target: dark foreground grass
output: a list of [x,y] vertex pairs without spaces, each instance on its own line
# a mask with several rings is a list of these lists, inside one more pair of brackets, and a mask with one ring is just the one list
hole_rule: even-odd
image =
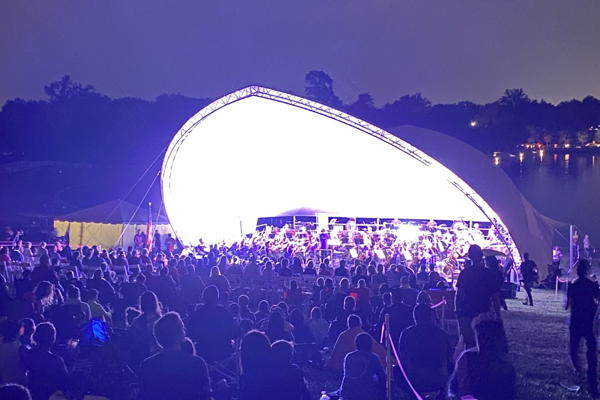
[[[514,300],[509,302],[509,312],[504,313],[505,326],[510,347],[510,353],[517,372],[517,387],[518,399],[536,400],[589,399],[585,382],[581,380],[574,374],[568,354],[568,312],[564,310],[565,298],[561,292],[557,299],[553,291],[537,290],[534,294],[535,307],[523,306],[520,301]],[[560,384],[578,385],[582,388],[579,393],[570,392]],[[585,363],[584,346],[582,340],[580,355]]]
[[[590,399],[587,393],[585,382],[580,380],[573,372],[568,354],[568,312],[564,311],[564,297],[560,292],[557,300],[553,291],[541,290],[534,290],[535,307],[521,305],[522,291],[518,300],[508,300],[509,312],[504,312],[503,317],[510,347],[510,354],[517,372],[517,399],[530,400],[553,400]],[[306,370],[310,390],[314,399],[318,399],[322,389],[329,391],[339,388],[341,376],[310,368]],[[571,392],[561,386],[561,383],[568,385],[579,385],[582,389],[577,393]],[[584,347],[582,340],[581,357],[585,361]],[[399,399],[409,398],[401,395]],[[452,334],[457,335],[455,330]]]

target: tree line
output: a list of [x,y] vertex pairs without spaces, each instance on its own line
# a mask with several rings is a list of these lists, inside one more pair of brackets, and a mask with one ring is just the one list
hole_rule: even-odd
[[[111,98],[98,92],[91,86],[74,82],[68,75],[44,87],[45,99],[28,101],[17,98],[6,102],[0,112],[0,174],[8,192],[19,195],[1,196],[0,207],[13,207],[25,204],[27,209],[49,213],[65,212],[102,201],[129,196],[135,204],[160,170],[160,155],[176,132],[186,120],[213,100],[209,98],[193,98],[176,94],[162,95],[151,101],[137,98]],[[518,144],[535,141],[545,143],[582,143],[596,139],[600,142],[600,100],[590,96],[580,100],[569,100],[556,105],[540,100],[531,100],[522,89],[508,89],[496,102],[481,104],[465,101],[452,104],[434,104],[419,93],[405,95],[378,108],[369,92],[360,94],[354,102],[346,104],[335,94],[333,79],[324,71],[309,71],[305,77],[305,93],[300,95],[340,109],[385,129],[403,125],[414,125],[440,131],[464,141],[485,152],[512,150]],[[159,184],[147,196],[155,201],[160,199]],[[151,164],[145,178],[132,187]]]

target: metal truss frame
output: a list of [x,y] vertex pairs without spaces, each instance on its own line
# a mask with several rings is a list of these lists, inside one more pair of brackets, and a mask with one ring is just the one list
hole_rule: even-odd
[[510,252],[510,256],[515,264],[520,263],[521,257],[508,229],[501,219],[480,195],[458,176],[442,164],[417,148],[396,136],[374,125],[334,108],[305,98],[268,88],[259,86],[248,86],[219,98],[202,109],[186,122],[175,135],[168,148],[162,165],[162,188],[164,197],[165,174],[170,174],[170,166],[180,147],[190,132],[206,118],[223,107],[252,96],[260,97],[283,103],[310,111],[319,114],[350,126],[370,135],[392,146],[439,173],[478,207],[495,229],[499,238]]

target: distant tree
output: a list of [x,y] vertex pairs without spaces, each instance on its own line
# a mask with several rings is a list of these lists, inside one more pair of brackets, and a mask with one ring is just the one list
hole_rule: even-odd
[[520,89],[507,89],[499,100],[498,103],[503,106],[516,108],[527,104],[531,103],[531,99],[528,96],[523,89],[519,88]]
[[343,104],[340,98],[335,95],[333,88],[333,80],[326,72],[314,70],[308,72],[305,76],[305,92],[307,97],[323,104],[329,105],[337,108],[341,108]]
[[407,124],[419,125],[426,121],[426,118],[431,108],[431,102],[419,93],[403,96],[391,103],[385,104],[382,111],[384,112],[386,122],[388,126],[395,126]]
[[560,144],[565,144],[570,143],[571,139],[571,137],[570,133],[566,130],[561,130],[558,134],[558,139]]
[[538,126],[527,126],[527,129],[529,133],[527,140],[528,143],[535,143],[539,141],[542,136],[542,133]]
[[368,93],[361,93],[355,102],[346,107],[346,110],[352,115],[368,121],[375,121],[377,118],[377,114],[379,110],[375,107],[373,97]]
[[589,132],[586,130],[582,131],[577,132],[576,136],[578,144],[581,146],[582,146],[588,143],[589,141]]
[[551,145],[553,141],[553,137],[550,133],[546,132],[543,136],[543,141],[546,146],[550,146]]
[[51,83],[44,87],[44,91],[51,101],[67,100],[77,96],[85,95],[95,93],[95,90],[93,86],[89,85],[84,86],[78,83],[72,81],[70,75],[65,75],[59,80]]

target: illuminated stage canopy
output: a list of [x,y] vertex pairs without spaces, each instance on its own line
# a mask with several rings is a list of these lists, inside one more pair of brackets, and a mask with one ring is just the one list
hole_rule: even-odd
[[[222,97],[200,111],[187,122],[174,137],[165,155],[162,174],[162,188],[165,208],[175,232],[184,243],[195,244],[200,237],[209,242],[238,239],[241,233],[254,232],[257,218],[276,215],[294,208],[311,208],[328,211],[331,216],[451,220],[491,222],[507,233],[506,226],[484,199],[459,177],[439,162],[403,140],[373,125],[340,111],[300,97],[261,87],[251,86]],[[520,258],[510,236],[506,234],[508,247],[516,261]]]

